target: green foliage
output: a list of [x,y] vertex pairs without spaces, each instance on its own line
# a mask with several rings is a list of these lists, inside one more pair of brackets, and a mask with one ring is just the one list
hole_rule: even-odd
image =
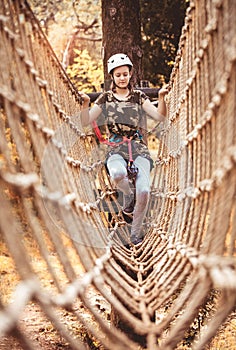
[[189,1],[183,0],[140,0],[141,10],[142,36],[143,62],[143,76],[153,84],[156,85],[161,84],[163,80],[168,81],[174,62],[178,46],[179,39],[184,21],[185,13]]
[[[59,59],[65,67],[69,64],[68,73],[77,87],[83,90],[101,90],[100,85],[101,81],[100,77],[101,71],[100,59],[101,53],[102,20],[101,15],[101,0],[77,0],[53,1],[45,0],[41,1],[37,0],[28,0],[31,5],[33,10],[48,36],[49,40]],[[184,22],[185,12],[190,0],[140,0],[141,16],[142,47],[143,55],[143,79],[150,81],[153,86],[162,85],[163,81],[168,81],[174,63],[181,31]],[[81,52],[74,59],[75,48]],[[81,56],[86,60],[82,62]],[[132,10],[127,7],[128,12]],[[84,51],[84,56],[80,54]]]
[[96,27],[101,26],[101,20],[100,11],[101,5],[100,0],[93,0],[89,1],[85,0],[56,0],[52,1],[48,0],[28,0],[28,2],[39,21],[43,29],[47,31],[52,29],[52,25],[58,23],[61,27],[63,32],[65,27],[69,24],[73,27],[83,24],[88,24],[92,22],[96,17],[97,21]]
[[102,59],[97,62],[91,59],[91,57],[87,49],[83,50],[73,49],[77,56],[74,58],[74,63],[67,68],[67,72],[74,85],[76,86],[78,90],[82,90],[87,93],[92,92],[101,91],[101,85],[103,81],[103,74]]

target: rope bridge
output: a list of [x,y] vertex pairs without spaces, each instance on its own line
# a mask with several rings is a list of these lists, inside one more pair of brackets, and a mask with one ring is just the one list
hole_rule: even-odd
[[[203,309],[213,290],[218,293],[192,346],[195,349],[203,349],[236,306],[236,273],[235,269],[236,207],[235,193],[236,181],[236,37],[235,28],[236,8],[234,0],[204,0],[192,1],[188,9],[170,82],[171,90],[168,96],[168,120],[159,128],[158,150],[154,158],[155,166],[152,172],[151,198],[145,225],[146,235],[142,244],[127,249],[123,243],[129,239],[129,226],[122,217],[119,196],[113,188],[103,165],[103,150],[91,132],[82,130],[80,119],[80,98],[58,61],[27,4],[23,1],[1,0],[0,13],[0,127],[1,131],[0,146],[0,199],[1,203],[0,220],[1,246],[5,246],[3,254],[13,259],[17,277],[11,286],[12,302],[5,299],[3,282],[0,288],[0,337],[14,336],[25,350],[37,348],[22,327],[20,317],[28,305],[37,304],[72,349],[87,349],[86,345],[58,314],[60,310],[68,310],[73,316],[101,346],[107,349],[137,349],[141,347],[166,350],[177,348]],[[112,320],[99,310],[90,296],[94,292],[110,306]],[[41,269],[36,265],[35,251],[41,260]],[[83,312],[78,311],[78,305],[83,305]]]

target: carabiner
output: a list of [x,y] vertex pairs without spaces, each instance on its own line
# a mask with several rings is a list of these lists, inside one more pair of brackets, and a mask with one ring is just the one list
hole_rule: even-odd
[[127,166],[128,178],[131,180],[135,181],[138,173],[138,169],[133,162],[134,161],[129,161]]

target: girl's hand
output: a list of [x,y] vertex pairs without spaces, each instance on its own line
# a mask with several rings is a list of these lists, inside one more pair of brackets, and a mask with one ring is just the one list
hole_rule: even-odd
[[160,99],[164,99],[164,98],[168,93],[170,89],[169,85],[165,85],[159,90],[158,94]]
[[84,108],[88,108],[90,104],[90,97],[86,94],[82,92],[79,92],[79,94],[82,99],[82,107]]

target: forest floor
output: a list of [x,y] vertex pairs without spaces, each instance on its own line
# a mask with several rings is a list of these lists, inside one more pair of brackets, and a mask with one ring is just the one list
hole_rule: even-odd
[[[26,308],[20,319],[20,325],[19,327],[36,346],[36,349],[51,350],[73,350],[69,344],[56,330],[40,309],[38,305],[32,303],[26,307]],[[207,349],[210,350],[236,350],[236,319],[231,317],[224,328],[222,327]],[[83,328],[79,328],[78,323],[71,314],[66,314],[65,310],[61,316],[69,328],[73,328],[77,327],[78,331],[78,337],[89,347],[87,348],[93,350],[100,349],[104,348],[95,343],[93,339],[89,336]],[[0,338],[0,350],[22,350],[21,344],[12,336],[4,338]],[[176,349],[181,350],[189,350],[192,348],[186,345],[181,345]],[[84,312],[83,307],[80,312]],[[96,324],[94,324],[95,328]]]
[[[26,306],[20,316],[18,323],[18,329],[23,334],[33,343],[36,349],[51,350],[58,350],[62,349],[67,350],[72,349],[68,342],[59,333],[37,302],[30,301]],[[97,349],[103,349],[89,333],[75,315],[77,313],[90,324],[94,327],[98,327],[91,314],[79,299],[73,305],[73,311],[69,311],[64,308],[56,308],[55,311],[60,321],[73,336],[88,345],[88,349],[96,350]],[[14,293],[20,281],[19,277],[16,271],[14,262],[9,253],[5,244],[0,239],[0,294],[3,305],[10,305],[14,300]],[[30,236],[26,235],[23,240],[27,249],[31,256],[31,262],[34,270],[40,280],[47,291],[53,295],[55,290],[55,283],[48,271],[44,261],[40,255],[36,246]],[[91,286],[87,288],[86,296],[89,301],[103,317],[109,322],[110,314],[110,304]],[[23,348],[12,334],[7,337],[1,337],[0,333],[0,350],[20,350]],[[51,261],[55,270],[61,288],[66,288],[68,281],[65,277],[55,253],[51,251]],[[83,267],[76,256],[75,252],[70,246],[69,240],[65,237],[64,242],[70,249],[71,259],[79,276],[84,273]]]
[[[38,304],[31,302],[26,307],[19,320],[19,329],[34,345],[36,349],[49,350],[71,350],[72,348],[65,338],[62,337],[42,311]],[[95,350],[96,349],[103,349],[88,333],[84,327],[80,324],[74,314],[63,309],[64,310],[59,310],[59,316],[60,320],[67,328],[72,333],[76,334],[75,338],[77,338],[87,345],[89,349]],[[13,336],[0,338],[0,350],[22,350],[22,347],[18,340]],[[104,309],[104,302],[100,303],[100,297],[95,291],[90,293],[90,297],[95,306],[99,309],[103,307],[103,313],[109,317],[108,308]],[[78,312],[85,317],[90,318],[89,322],[96,327],[96,324],[89,314],[85,312],[83,305],[81,303],[76,306]]]
[[[31,341],[35,344],[35,349],[50,350],[68,350],[72,349],[68,340],[62,337],[54,326],[46,316],[37,302],[30,301],[26,306],[20,316],[18,323],[18,329]],[[98,327],[96,322],[91,314],[79,299],[73,306],[73,313],[63,308],[56,310],[59,319],[71,334],[75,338],[86,344],[88,349],[93,350],[104,350],[103,346],[92,336],[78,319],[74,311],[94,328]],[[4,243],[0,241],[0,290],[1,302],[4,306],[9,305],[14,297],[14,292],[19,282],[19,277],[17,274],[15,265]],[[224,326],[221,327],[218,333],[206,350],[236,350],[236,315],[234,312],[227,320]],[[36,275],[42,282],[47,290],[55,290],[54,282],[48,272],[45,262],[39,253],[37,248],[30,237],[26,235],[24,242],[30,257]],[[90,303],[109,324],[111,317],[111,309],[109,303],[91,285],[87,290],[86,296]],[[0,350],[19,350],[23,349],[22,345],[18,342],[14,336],[0,337]],[[50,258],[61,286],[65,286],[68,282],[66,279],[56,255],[52,248]],[[69,246],[70,250],[70,256],[72,260],[72,265],[76,270],[78,276],[84,273],[82,264],[78,262],[78,257]],[[181,343],[175,350],[191,350],[191,345]]]

